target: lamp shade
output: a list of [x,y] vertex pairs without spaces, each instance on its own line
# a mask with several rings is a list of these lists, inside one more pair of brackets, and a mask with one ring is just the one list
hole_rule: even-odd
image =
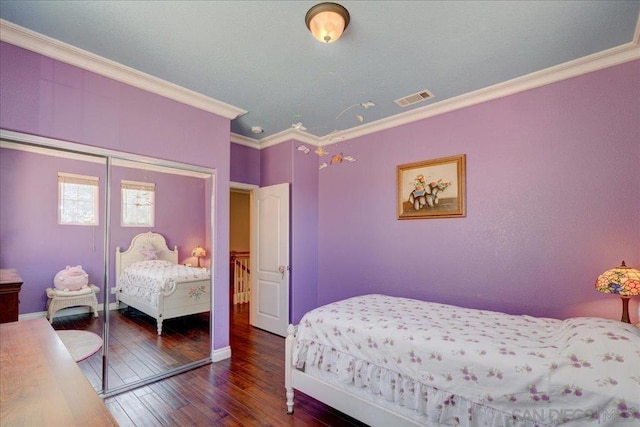
[[313,6],[307,13],[305,17],[305,22],[307,27],[316,39],[321,42],[330,43],[339,39],[348,25],[350,20],[350,16],[347,10],[342,6],[336,3],[324,2]]
[[202,257],[206,256],[206,252],[202,247],[198,246],[192,250],[192,256],[195,257]]
[[626,297],[640,295],[640,270],[629,267],[628,268],[623,260],[621,265],[612,269],[606,271],[599,276],[595,283],[596,290],[603,293],[616,294]]

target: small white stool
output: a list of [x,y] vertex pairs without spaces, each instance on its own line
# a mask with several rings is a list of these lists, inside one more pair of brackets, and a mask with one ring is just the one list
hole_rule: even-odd
[[53,321],[54,314],[59,310],[70,307],[77,306],[89,306],[94,314],[94,317],[98,317],[97,306],[98,305],[96,295],[101,290],[96,286],[91,283],[88,287],[75,291],[65,291],[51,288],[47,288],[46,291],[48,297],[47,306],[47,317],[51,324]]

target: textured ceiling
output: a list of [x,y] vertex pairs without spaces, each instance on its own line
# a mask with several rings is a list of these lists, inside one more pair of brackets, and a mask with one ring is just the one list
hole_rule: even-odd
[[[323,44],[313,38],[304,24],[305,12],[317,2],[302,1],[11,1],[1,0],[0,18],[95,54],[248,111],[232,121],[232,132],[258,140],[289,129],[296,123],[301,123],[309,134],[320,137],[391,117],[589,55],[632,42],[640,11],[639,1],[340,1],[350,11],[351,21],[343,37],[335,43]],[[426,89],[433,93],[435,98],[401,109],[394,100]],[[257,135],[251,132],[251,126],[262,126],[264,133]],[[359,104],[371,100],[376,106],[365,109]]]

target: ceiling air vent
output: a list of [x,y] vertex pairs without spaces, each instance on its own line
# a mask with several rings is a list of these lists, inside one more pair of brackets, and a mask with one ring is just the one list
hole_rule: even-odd
[[427,90],[422,91],[418,92],[396,100],[395,99],[395,103],[401,107],[406,107],[413,104],[432,98],[434,95]]

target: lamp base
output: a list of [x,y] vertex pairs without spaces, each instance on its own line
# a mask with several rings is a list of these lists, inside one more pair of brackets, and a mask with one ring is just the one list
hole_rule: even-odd
[[622,311],[622,316],[621,321],[627,323],[632,323],[630,322],[629,311],[629,301],[630,297],[621,296],[623,312]]

